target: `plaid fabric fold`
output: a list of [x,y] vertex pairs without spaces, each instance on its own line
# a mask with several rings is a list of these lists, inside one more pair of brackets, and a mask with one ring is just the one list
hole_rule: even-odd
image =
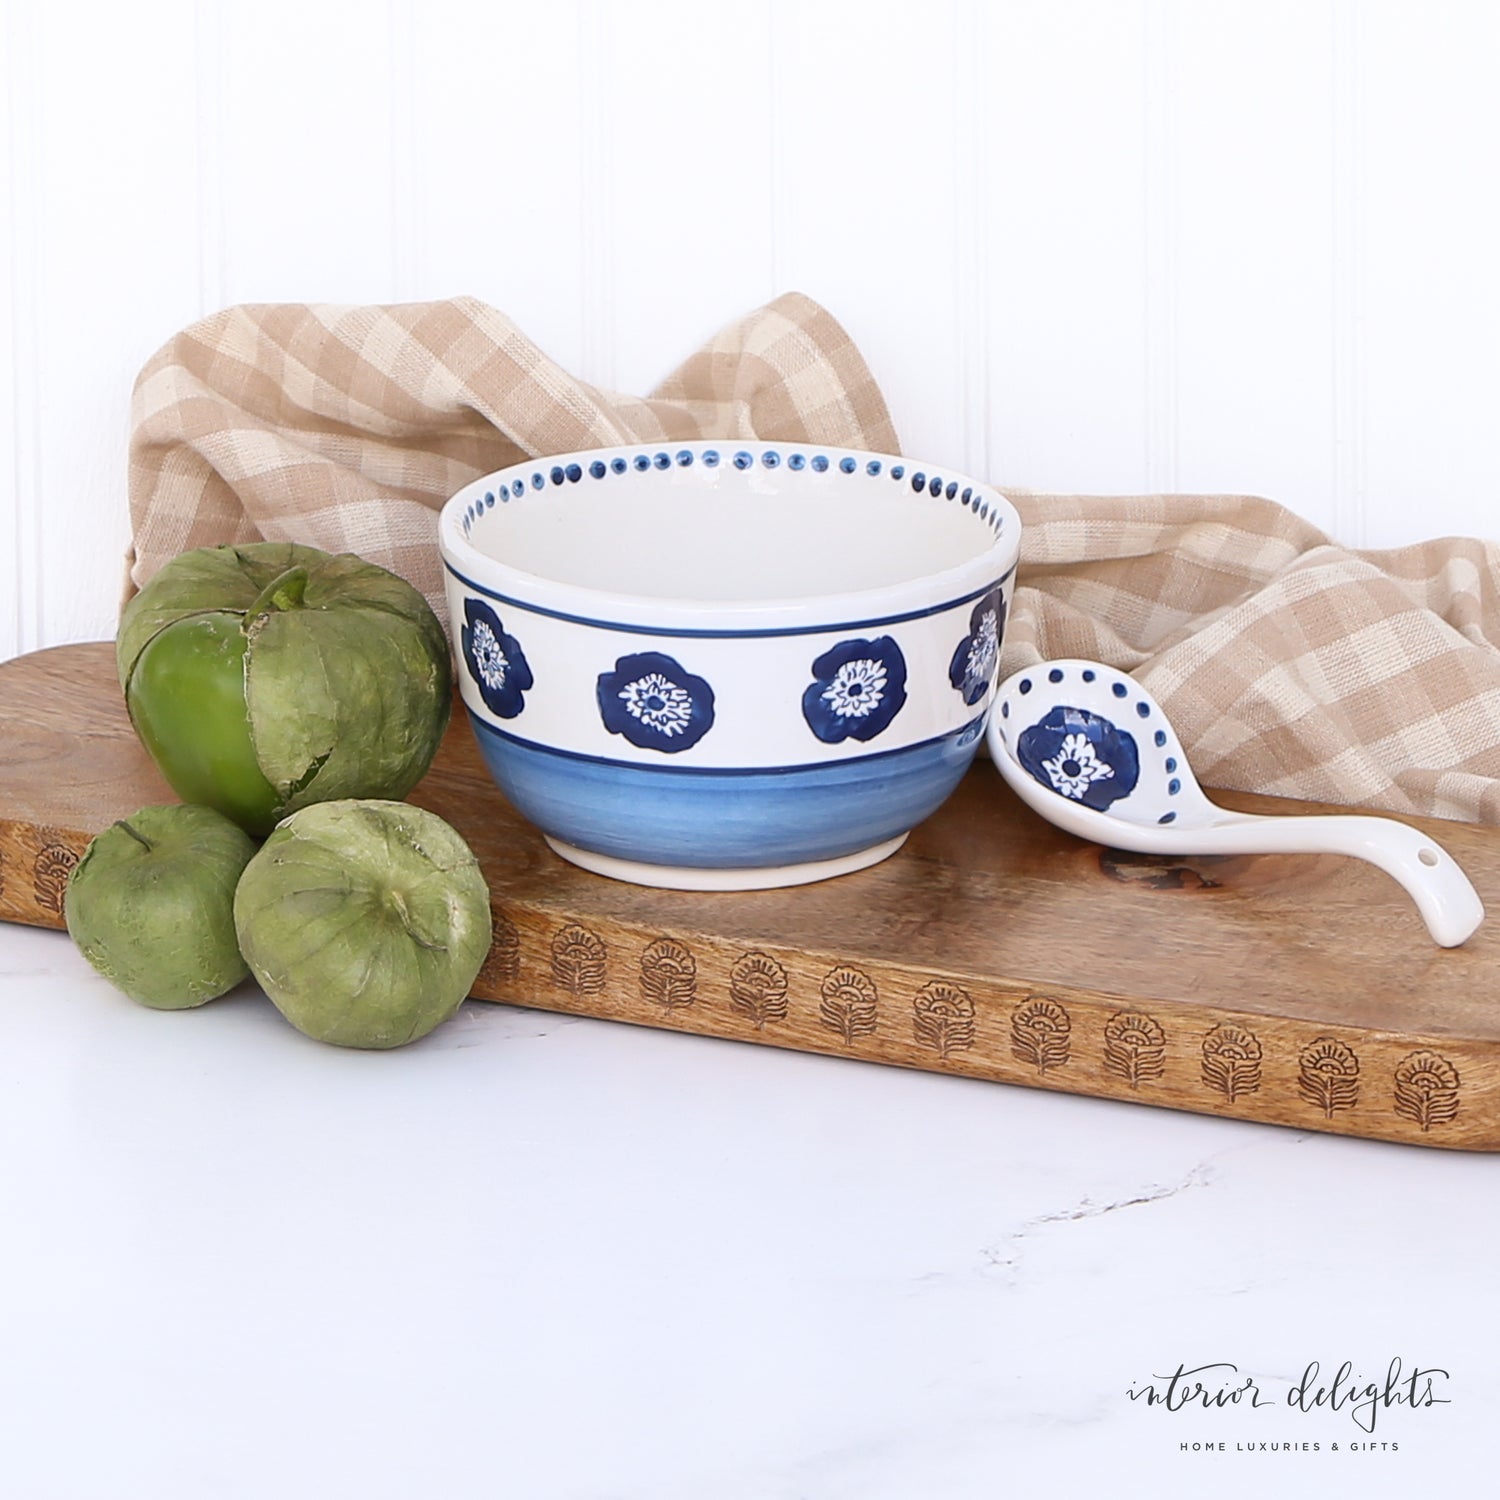
[[[531,456],[654,439],[752,436],[898,452],[896,436],[876,382],[843,328],[816,302],[791,293],[727,327],[644,398],[603,391],[567,374],[501,313],[472,299],[387,307],[235,306],[178,334],[147,364],[136,385],[129,477],[134,538],[127,587],[140,586],[169,558],[193,546],[271,538],[357,553],[409,578],[444,615],[435,515],[445,499],[471,479]],[[1443,539],[1383,552],[1351,552],[1273,502],[1249,496],[1057,496],[1007,489],[1023,515],[1022,564],[1005,642],[1004,672],[1048,657],[1089,656],[1133,672],[1165,705],[1205,784],[1444,817],[1500,822],[1500,546],[1473,539]]]
[[804,296],[788,295],[725,329],[645,399],[600,390],[569,375],[497,311],[471,299],[384,307],[278,305],[233,307],[181,332],[147,364],[135,386],[130,464],[133,539],[129,582],[137,587],[175,554],[197,546],[262,539],[301,541],[331,551],[353,551],[408,578],[443,613],[435,515],[445,499],[470,480],[531,456],[658,439],[755,435],[891,451],[896,440],[882,396],[848,336],[828,313]]

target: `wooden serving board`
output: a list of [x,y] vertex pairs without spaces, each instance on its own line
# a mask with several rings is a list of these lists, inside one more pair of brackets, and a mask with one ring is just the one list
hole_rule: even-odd
[[[473,992],[475,997],[1025,1085],[1385,1140],[1478,1150],[1500,1150],[1500,834],[1470,825],[1411,819],[1451,849],[1497,916],[1460,950],[1438,949],[1401,889],[1368,864],[1331,856],[1147,857],[1107,850],[1064,835],[1026,809],[984,762],[897,856],[872,869],[817,885],[762,893],[692,894],[643,889],[591,875],[559,860],[503,800],[484,770],[463,715],[458,714],[433,769],[411,798],[454,823],[478,854],[493,893],[496,939]],[[145,804],[175,800],[136,741],[120,700],[109,642],[56,648],[0,664],[0,919],[61,928],[66,876],[94,833]],[[1252,811],[1319,811],[1314,805],[1225,793],[1226,803]]]

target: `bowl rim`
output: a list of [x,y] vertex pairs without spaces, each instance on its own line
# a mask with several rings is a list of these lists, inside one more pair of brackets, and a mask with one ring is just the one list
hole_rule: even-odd
[[[565,453],[531,457],[469,481],[445,502],[439,514],[439,547],[445,573],[466,588],[518,608],[584,624],[640,627],[642,633],[677,633],[670,626],[712,635],[773,634],[801,629],[822,630],[891,623],[938,613],[980,597],[1012,576],[1019,557],[1022,523],[1015,505],[998,489],[947,465],[935,465],[903,455],[807,442],[731,437],[726,438],[664,439],[655,442],[611,444]],[[475,547],[463,534],[462,513],[477,496],[507,480],[575,462],[582,467],[599,459],[691,450],[698,454],[711,449],[782,454],[803,450],[836,461],[847,457],[936,474],[973,490],[1001,515],[1001,523],[992,543],[977,555],[948,569],[872,588],[770,600],[712,600],[688,597],[675,598],[602,590],[559,581],[512,566]]]

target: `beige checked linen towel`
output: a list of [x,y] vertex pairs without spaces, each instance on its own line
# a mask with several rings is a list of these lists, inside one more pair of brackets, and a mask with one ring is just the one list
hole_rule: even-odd
[[[268,537],[358,553],[407,577],[444,613],[435,520],[443,500],[473,478],[531,456],[655,439],[744,436],[899,451],[880,390],[843,328],[818,304],[793,293],[730,325],[643,399],[600,390],[568,375],[496,310],[470,299],[386,307],[276,305],[232,308],[182,331],[149,362],[136,384],[130,473],[133,587],[183,549]],[[1021,566],[1004,648],[1004,673],[1047,657],[1088,656],[1131,671],[1166,707],[1204,784],[1445,817],[1500,823],[1500,546],[1479,540],[1445,539],[1383,552],[1351,552],[1271,501],[1243,496],[1060,496],[1012,490],[1024,524]]]

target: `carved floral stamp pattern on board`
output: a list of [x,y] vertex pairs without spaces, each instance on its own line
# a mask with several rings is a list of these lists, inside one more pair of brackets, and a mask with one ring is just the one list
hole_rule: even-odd
[[1353,1109],[1358,1102],[1360,1066],[1357,1056],[1348,1045],[1334,1038],[1324,1036],[1316,1039],[1303,1048],[1299,1056],[1298,1093],[1304,1101],[1322,1112],[1326,1120],[1332,1120],[1336,1113]]
[[1132,1089],[1139,1089],[1142,1083],[1160,1078],[1164,1070],[1166,1036],[1161,1024],[1145,1012],[1123,1011],[1115,1014],[1105,1025],[1103,1060],[1106,1071],[1124,1079]]
[[1222,1095],[1226,1102],[1233,1104],[1243,1095],[1258,1091],[1261,1086],[1262,1047],[1258,1037],[1246,1028],[1226,1023],[1214,1027],[1204,1039],[1202,1046],[1202,1080],[1207,1087]]
[[640,988],[643,998],[670,1010],[693,1005],[697,991],[697,964],[691,950],[682,943],[664,937],[653,942],[645,949],[640,962]]
[[514,923],[502,913],[492,910],[493,933],[491,947],[480,972],[489,983],[503,984],[515,981],[520,974],[520,934]]
[[1066,1008],[1053,998],[1038,997],[1021,1004],[1013,1013],[1011,1029],[1012,1053],[1017,1060],[1035,1067],[1044,1076],[1048,1070],[1066,1065],[1071,1055],[1071,1019]]
[[789,983],[787,971],[779,961],[756,949],[742,955],[731,968],[729,989],[731,1008],[751,1021],[759,1032],[769,1023],[785,1020],[788,1012],[788,995]]
[[1418,1049],[1404,1058],[1394,1069],[1394,1093],[1396,1113],[1416,1124],[1423,1133],[1429,1132],[1434,1125],[1450,1122],[1455,1118],[1459,1107],[1460,1074],[1451,1061],[1432,1050]]
[[913,1032],[916,1041],[946,1059],[952,1051],[971,1049],[975,1040],[975,1004],[967,990],[955,984],[934,980],[926,984],[917,992],[913,1002]]
[[851,1045],[857,1038],[875,1033],[877,1021],[878,992],[874,981],[863,971],[847,966],[838,966],[826,975],[820,987],[819,1019],[824,1026],[840,1034],[846,1046]]
[[570,923],[561,928],[554,936],[551,947],[551,975],[554,984],[576,997],[598,995],[605,990],[607,973],[607,951],[598,935],[576,923]]
[[66,889],[71,871],[78,862],[79,854],[65,845],[56,842],[46,844],[38,851],[33,864],[33,892],[37,905],[58,915],[63,915]]

